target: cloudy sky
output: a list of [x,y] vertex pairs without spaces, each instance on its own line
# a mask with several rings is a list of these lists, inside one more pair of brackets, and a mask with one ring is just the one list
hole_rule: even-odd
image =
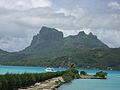
[[0,0],[0,48],[7,51],[18,51],[23,49],[29,45],[30,45],[33,35],[37,34],[42,26],[46,26],[59,29],[59,30],[63,31],[65,36],[67,36],[71,34],[76,34],[80,31],[84,30],[86,33],[93,32],[101,40],[110,47],[114,48],[116,47],[120,47],[120,0]]

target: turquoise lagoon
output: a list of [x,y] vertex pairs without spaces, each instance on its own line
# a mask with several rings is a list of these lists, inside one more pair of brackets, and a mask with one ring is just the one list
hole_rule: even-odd
[[[104,71],[108,73],[108,79],[104,80],[94,79],[81,79],[75,80],[70,83],[62,85],[58,90],[120,90],[120,71],[113,71],[115,70],[112,71],[108,70]],[[84,70],[86,71],[90,74],[94,74],[98,71],[100,70]]]
[[[81,79],[75,80],[70,83],[62,85],[59,89],[58,87],[58,90],[120,90],[120,71],[114,71],[106,70],[105,72],[109,73],[108,74],[108,79],[104,80],[92,79]],[[0,66],[0,74],[11,73],[41,73],[45,72],[46,67],[35,67],[19,66]],[[83,70],[89,73],[90,74],[94,74],[98,71],[100,70],[89,70],[79,69],[79,71]],[[63,68],[55,68],[56,71],[62,71],[66,69]]]
[[[20,73],[18,74],[23,73],[42,73],[47,72],[44,70],[48,67],[35,67],[21,66],[0,66],[0,74],[13,73],[13,74]],[[57,71],[62,71],[66,69],[62,68],[54,68],[56,72]]]

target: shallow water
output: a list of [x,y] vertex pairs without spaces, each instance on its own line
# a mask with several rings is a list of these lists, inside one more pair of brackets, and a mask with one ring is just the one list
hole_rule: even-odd
[[[75,80],[70,83],[62,85],[58,90],[120,90],[120,71],[105,71],[108,72],[108,79],[104,80],[92,79],[81,79]],[[90,73],[88,74],[95,74],[96,71],[97,73],[97,70],[87,70],[86,71]]]
[[[13,73],[41,73],[45,72],[46,67],[34,67],[20,66],[0,66],[0,74]],[[55,72],[56,71],[66,70],[64,68],[55,68]]]
[[[106,80],[101,80],[95,79],[97,80],[89,79],[81,79],[75,80],[70,83],[62,85],[58,90],[120,90],[120,71],[111,71],[108,70],[104,72],[108,72],[108,79]],[[40,73],[45,72],[46,67],[34,67],[18,66],[0,66],[0,74],[11,73]],[[85,71],[89,73],[90,74],[94,74],[99,70],[83,70]],[[60,71],[65,70],[64,68],[55,68],[56,71]],[[80,71],[84,69],[79,69],[79,71]]]

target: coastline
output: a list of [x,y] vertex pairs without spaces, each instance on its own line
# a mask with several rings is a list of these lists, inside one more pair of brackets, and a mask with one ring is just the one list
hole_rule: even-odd
[[58,77],[57,77],[43,81],[43,82],[36,83],[33,85],[29,87],[24,88],[20,88],[17,90],[57,90],[58,86],[59,88],[64,82],[65,84],[65,82],[61,76],[60,76]]
[[107,79],[107,77],[102,77],[91,75],[82,75],[81,74],[80,79]]
[[[64,78],[63,80],[62,76],[57,77],[53,78],[43,81],[44,82],[35,83],[34,85],[24,88],[20,88],[17,90],[57,90],[57,88],[58,88],[65,83]],[[106,79],[108,78],[104,78],[92,75],[88,75],[86,76],[82,75],[82,77],[81,75],[79,79]]]
[[[56,88],[60,87],[62,84],[71,82],[72,80],[77,79],[106,79],[107,73],[102,71],[96,72],[96,74],[94,75],[90,75],[86,73],[88,72],[83,71],[79,72],[76,68],[72,67],[68,69],[69,70],[58,72],[60,71],[56,72],[52,72],[40,73],[31,73],[15,74],[8,74],[10,73],[3,75],[0,76],[2,85],[0,88],[0,90],[10,90],[8,89],[14,90],[12,89],[19,90],[56,90]],[[6,80],[6,82],[3,81]]]
[[[17,65],[7,64],[0,64],[0,66],[9,66],[7,67],[12,66],[13,68],[13,66],[17,67],[15,66],[24,67],[42,67],[47,68],[47,66],[43,66],[35,65],[19,65],[15,64]],[[108,70],[113,71],[114,70],[119,71],[120,69],[118,68],[119,69],[115,69],[113,68],[114,69],[108,68],[104,69],[106,68],[89,68],[81,67],[77,67],[78,69],[89,70]],[[54,68],[69,68],[67,67],[55,67],[51,66]]]

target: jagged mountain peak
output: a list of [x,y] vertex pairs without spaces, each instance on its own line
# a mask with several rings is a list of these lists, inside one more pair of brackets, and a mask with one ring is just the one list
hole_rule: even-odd
[[88,35],[89,38],[96,38],[97,40],[97,36],[92,33],[91,31]]
[[43,51],[48,52],[54,50],[51,48],[60,47],[57,45],[58,46],[54,46],[55,41],[56,42],[60,42],[59,41],[63,40],[63,32],[59,31],[58,30],[54,28],[50,28],[45,26],[43,26],[38,34],[34,36],[30,46],[28,46],[25,50],[25,51],[29,51],[27,52],[32,51],[39,52],[37,51],[41,52],[45,52]]
[[91,32],[87,35],[89,35],[93,36],[93,33]]
[[63,33],[62,32],[57,30],[58,29],[51,28],[44,26],[43,26],[38,34],[34,36],[32,41],[31,45],[33,45],[37,43],[41,43],[41,41],[44,42],[48,42],[55,41],[63,39]]
[[48,53],[49,51],[52,52],[63,49],[71,48],[82,47],[80,46],[87,48],[108,48],[108,46],[103,43],[98,39],[97,38],[96,36],[91,33],[88,34],[88,35],[83,31],[80,32],[76,35],[65,37],[63,37],[63,32],[59,31],[58,30],[54,28],[50,28],[45,26],[43,26],[38,34],[34,36],[32,42],[30,46],[25,49],[26,50],[29,52],[30,51],[39,52],[44,53],[42,52]]
[[46,26],[42,26],[40,32],[39,33],[43,32],[44,31],[50,31],[48,30],[55,31],[59,31],[57,29],[48,27]]
[[87,35],[84,31],[80,31],[78,34],[78,36],[86,36]]
[[58,40],[63,39],[63,33],[62,32],[57,30],[58,29],[52,28],[48,28],[50,27],[43,26],[40,31],[38,35],[41,39],[48,40]]
[[[66,37],[63,37],[63,33],[54,28],[50,28],[43,26],[38,34],[34,36],[33,40],[30,46],[29,46],[25,49],[19,52],[11,53],[4,53],[1,49],[0,52],[0,61],[4,64],[8,63],[13,64],[15,64],[12,62],[16,62],[16,64],[21,65],[37,65],[41,66],[46,65],[60,66],[62,62],[68,60],[68,64],[70,60],[71,61],[79,66],[84,65],[88,66],[89,65],[95,66],[94,65],[98,66],[100,62],[102,63],[99,65],[104,65],[104,61],[108,60],[107,64],[108,63],[110,59],[110,63],[113,65],[113,61],[115,60],[119,60],[119,55],[120,49],[118,50],[114,49],[110,49],[108,46],[103,43],[97,38],[94,37],[97,37],[93,34],[91,33],[87,34],[86,35],[84,31],[80,32],[79,33],[79,34]],[[117,59],[115,54],[114,57],[115,58],[111,58],[111,54],[112,56],[114,53],[118,54],[118,55]],[[103,59],[103,61],[100,60]],[[3,62],[4,60],[5,62],[5,63]],[[115,64],[116,62],[116,61],[114,62]],[[99,60],[101,61],[97,61],[98,60]],[[109,55],[109,59],[108,57]],[[69,59],[70,58],[72,59]],[[106,66],[106,63],[105,64]]]

